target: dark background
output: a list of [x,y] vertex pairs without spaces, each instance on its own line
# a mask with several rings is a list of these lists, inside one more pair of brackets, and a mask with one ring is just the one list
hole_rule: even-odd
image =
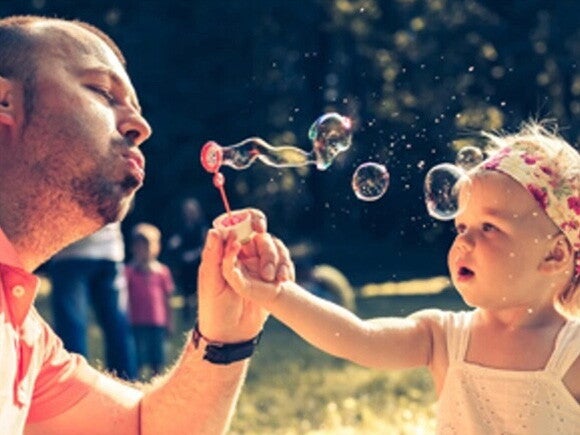
[[[309,125],[324,112],[336,111],[355,120],[353,147],[324,172],[311,166],[297,169],[276,169],[257,163],[245,171],[223,170],[232,207],[258,206],[268,214],[270,230],[292,245],[307,240],[315,259],[341,268],[354,283],[445,273],[445,252],[451,239],[450,224],[435,221],[426,214],[423,198],[423,182],[426,171],[437,163],[454,160],[455,150],[468,143],[478,144],[477,133],[483,129],[515,131],[522,121],[537,118],[557,119],[562,135],[577,146],[580,133],[580,75],[577,64],[580,57],[579,0],[388,0],[210,1],[172,0],[81,1],[75,0],[0,0],[0,16],[29,13],[85,20],[108,32],[123,50],[145,114],[154,129],[154,136],[142,147],[148,159],[146,183],[123,227],[126,231],[137,221],[151,221],[167,233],[175,226],[180,199],[190,195],[200,198],[209,220],[224,211],[219,196],[199,162],[199,149],[209,138],[227,146],[255,134],[274,144],[293,144],[310,151]],[[359,164],[371,160],[386,164],[391,175],[390,189],[380,200],[368,203],[356,199],[350,187],[352,173]]]

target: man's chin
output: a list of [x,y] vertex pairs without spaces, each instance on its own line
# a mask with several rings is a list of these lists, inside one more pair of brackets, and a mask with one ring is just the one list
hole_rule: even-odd
[[133,189],[132,191],[116,201],[111,201],[106,204],[103,204],[98,210],[98,214],[104,225],[115,222],[122,221],[133,207],[136,189]]
[[132,194],[133,196],[135,192],[142,187],[143,183],[143,180],[138,178],[134,176],[128,175],[129,176],[125,177],[121,183],[121,187],[123,191]]

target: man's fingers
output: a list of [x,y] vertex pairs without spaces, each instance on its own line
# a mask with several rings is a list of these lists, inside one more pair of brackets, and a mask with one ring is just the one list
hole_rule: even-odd
[[244,278],[242,272],[237,264],[237,260],[241,247],[239,242],[231,240],[229,240],[225,249],[221,270],[224,278],[233,289],[239,292],[244,289]]
[[266,217],[264,213],[257,209],[251,208],[245,209],[250,213],[251,219],[252,229],[258,233],[265,233],[267,230],[267,221]]
[[199,269],[199,289],[202,293],[206,289],[213,289],[223,287],[223,282],[220,265],[222,260],[223,252],[223,247],[221,237],[217,231],[212,229],[208,232],[205,245],[202,252],[202,260]]

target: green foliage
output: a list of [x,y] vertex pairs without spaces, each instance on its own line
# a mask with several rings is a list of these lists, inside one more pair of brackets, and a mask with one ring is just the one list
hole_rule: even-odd
[[425,368],[391,373],[359,367],[324,354],[312,347],[274,320],[270,320],[258,353],[253,358],[248,378],[232,426],[231,434],[284,434],[389,433],[412,434],[434,427],[434,394],[430,377]]
[[[271,230],[290,243],[303,235],[324,244],[340,235],[346,247],[354,237],[388,240],[391,253],[431,246],[444,247],[450,239],[449,233],[427,216],[422,198],[423,179],[427,170],[437,163],[452,160],[458,144],[471,144],[480,129],[514,129],[529,117],[556,118],[565,136],[576,144],[580,135],[580,77],[577,64],[580,54],[580,35],[576,29],[580,3],[576,0],[388,0],[228,1],[194,2],[182,0],[114,1],[29,0],[0,2],[0,14],[35,13],[87,20],[111,34],[127,55],[129,70],[155,134],[143,148],[148,159],[146,184],[138,196],[133,213],[127,218],[127,228],[137,221],[150,221],[168,232],[175,223],[179,199],[189,195],[198,196],[211,218],[224,210],[208,174],[199,165],[199,149],[210,138],[227,146],[255,134],[274,144],[295,144],[305,149],[312,148],[306,136],[310,124],[325,111],[334,110],[352,117],[356,127],[352,148],[323,173],[310,167],[278,170],[258,164],[245,171],[223,170],[232,207],[254,206],[263,209],[269,217]],[[354,198],[349,181],[356,166],[369,159],[386,163],[392,177],[388,193],[377,203],[364,203]]]

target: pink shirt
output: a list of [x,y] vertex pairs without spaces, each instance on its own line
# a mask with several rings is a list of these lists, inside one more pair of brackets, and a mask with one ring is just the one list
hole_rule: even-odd
[[166,265],[156,262],[153,266],[153,270],[143,270],[139,269],[133,265],[127,265],[125,269],[128,287],[130,319],[133,325],[168,326],[168,303],[167,299],[174,289],[174,283],[170,270]]
[[83,357],[68,352],[64,349],[60,340],[32,305],[40,282],[39,278],[23,270],[22,265],[14,249],[0,228],[0,434],[22,434],[26,422],[37,422],[57,415],[69,409],[84,397],[96,382],[99,375],[97,371],[91,368]]

